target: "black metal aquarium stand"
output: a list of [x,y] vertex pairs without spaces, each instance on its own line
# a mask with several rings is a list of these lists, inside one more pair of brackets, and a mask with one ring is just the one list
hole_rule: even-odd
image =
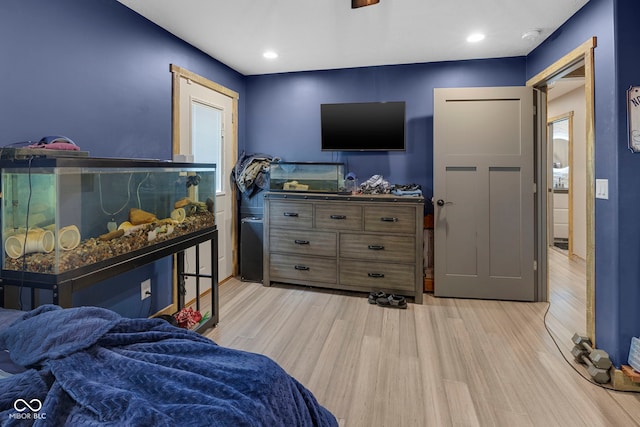
[[[218,256],[217,230],[215,226],[156,244],[100,262],[92,264],[67,272],[55,275],[2,269],[0,281],[0,306],[4,307],[5,292],[9,286],[22,287],[30,289],[32,301],[35,301],[35,289],[43,289],[51,291],[53,303],[65,308],[72,307],[73,293],[102,281],[150,263],[170,255],[176,254],[176,268],[177,276],[176,291],[178,306],[178,310],[184,307],[186,290],[185,277],[196,277],[196,307],[199,311],[201,305],[200,288],[200,279],[204,278],[211,279],[211,290],[210,295],[211,315],[209,319],[199,325],[196,331],[200,332],[216,325],[219,320],[218,277],[217,260]],[[212,275],[199,274],[199,244],[209,241],[211,246],[211,261]],[[195,246],[196,258],[196,273],[185,273],[185,250]]]

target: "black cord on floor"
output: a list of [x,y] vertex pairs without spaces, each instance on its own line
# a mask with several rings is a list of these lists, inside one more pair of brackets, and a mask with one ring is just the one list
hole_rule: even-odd
[[567,364],[583,379],[589,383],[596,386],[606,390],[618,392],[633,393],[640,393],[640,391],[630,390],[617,390],[611,387],[606,386],[593,381],[587,377],[579,370],[576,367],[572,362],[568,360],[558,344],[553,334],[547,324],[547,315],[549,311],[551,303],[548,301],[547,306],[543,320],[544,326],[549,336],[552,340],[558,351]]
[[[144,317],[149,318],[151,314],[152,304],[152,294],[149,294],[149,296],[143,300],[141,302],[138,318],[142,318]],[[146,316],[143,314],[147,300],[148,300],[148,306],[146,310],[147,312]]]

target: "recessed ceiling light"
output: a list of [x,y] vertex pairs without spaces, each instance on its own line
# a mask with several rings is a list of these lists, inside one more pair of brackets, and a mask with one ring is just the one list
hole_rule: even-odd
[[278,55],[275,51],[266,51],[263,53],[263,57],[267,59],[275,59],[279,56]]
[[521,37],[522,37],[523,40],[529,41],[533,41],[537,39],[541,34],[541,30],[539,29],[534,29],[523,33]]
[[481,33],[474,33],[470,35],[469,35],[466,40],[469,42],[478,42],[484,39],[485,37],[485,35]]

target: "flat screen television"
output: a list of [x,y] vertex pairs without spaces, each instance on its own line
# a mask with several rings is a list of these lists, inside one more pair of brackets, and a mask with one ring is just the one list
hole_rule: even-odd
[[321,104],[321,150],[326,151],[400,151],[405,150],[405,101],[398,102],[382,102]]

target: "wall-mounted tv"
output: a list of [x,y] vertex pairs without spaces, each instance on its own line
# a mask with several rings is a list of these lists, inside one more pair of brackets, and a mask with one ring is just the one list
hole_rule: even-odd
[[405,101],[398,102],[382,102],[321,104],[321,150],[326,151],[398,151],[405,150]]

